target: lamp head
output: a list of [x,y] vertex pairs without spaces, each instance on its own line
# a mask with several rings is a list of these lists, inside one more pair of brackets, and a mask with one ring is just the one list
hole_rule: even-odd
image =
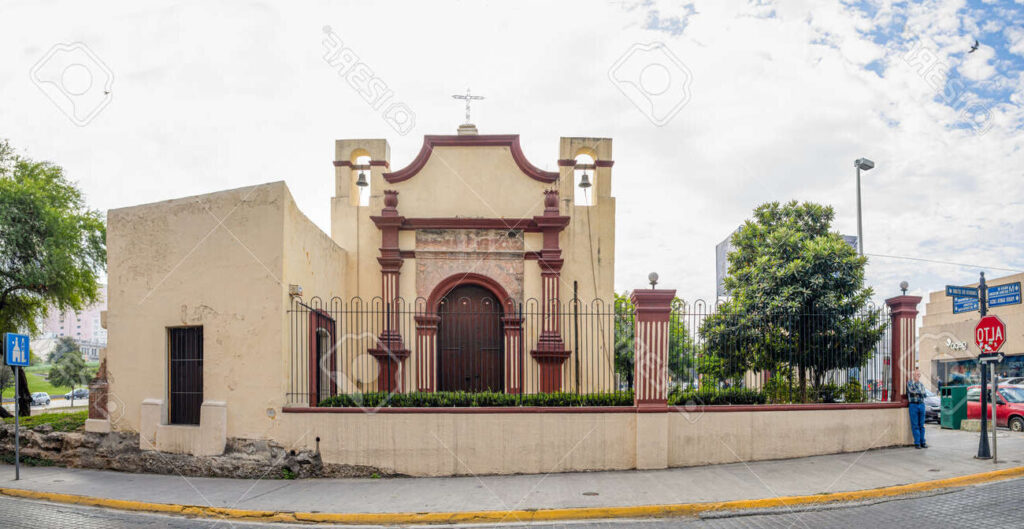
[[874,162],[866,158],[858,158],[855,162],[855,167],[865,171],[873,169],[875,166]]

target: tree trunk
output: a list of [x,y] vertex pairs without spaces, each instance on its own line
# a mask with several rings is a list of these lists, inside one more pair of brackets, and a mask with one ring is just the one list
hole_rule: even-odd
[[24,368],[16,369],[18,378],[18,394],[15,398],[19,399],[19,415],[24,416],[31,416],[31,406],[32,398]]
[[798,370],[799,374],[799,396],[801,403],[807,403],[807,396],[806,387],[807,383],[806,374],[806,369],[804,365],[800,365]]

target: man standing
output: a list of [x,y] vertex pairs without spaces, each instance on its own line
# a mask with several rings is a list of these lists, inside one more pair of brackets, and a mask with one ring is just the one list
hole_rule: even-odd
[[924,401],[926,394],[926,390],[924,386],[920,381],[920,370],[915,368],[912,373],[912,379],[907,382],[907,394],[909,403],[908,407],[909,411],[910,421],[915,447],[919,449],[926,448],[924,425],[926,415]]

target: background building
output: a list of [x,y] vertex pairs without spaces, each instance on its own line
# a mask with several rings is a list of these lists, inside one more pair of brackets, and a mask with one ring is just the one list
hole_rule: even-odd
[[[933,389],[945,384],[976,383],[981,380],[976,358],[980,352],[975,342],[974,330],[980,316],[976,310],[957,313],[953,311],[953,298],[945,296],[945,291],[936,291],[929,294],[922,326],[919,332],[918,364],[925,381]],[[1017,285],[1003,288],[1016,291],[1016,298],[1011,295],[1006,298],[1007,304],[999,306],[990,306],[988,314],[997,316],[1004,322],[1007,332],[1006,341],[1001,349],[1006,355],[1005,360],[996,366],[997,374],[1006,377],[1024,377],[1024,307],[1021,303],[1021,283],[1024,279],[1024,273],[993,279],[986,279],[990,290],[1005,285]],[[974,283],[966,286],[978,286]]]
[[99,301],[79,311],[67,311],[61,312],[53,310],[42,323],[39,334],[33,341],[32,346],[33,353],[45,360],[54,349],[59,338],[67,336],[73,339],[78,343],[83,356],[86,361],[98,361],[100,356],[100,350],[107,346],[107,330],[101,325],[101,314],[107,307],[107,285],[103,284],[99,289]]

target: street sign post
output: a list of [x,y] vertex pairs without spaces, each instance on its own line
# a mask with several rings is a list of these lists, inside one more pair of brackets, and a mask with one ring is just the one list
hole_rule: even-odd
[[966,312],[974,312],[979,310],[979,300],[975,298],[953,297],[953,313],[956,314]]
[[15,378],[14,395],[15,435],[15,480],[20,480],[20,428],[19,389],[20,369],[29,365],[30,353],[30,343],[28,334],[4,333],[4,358],[6,365],[11,366]]

